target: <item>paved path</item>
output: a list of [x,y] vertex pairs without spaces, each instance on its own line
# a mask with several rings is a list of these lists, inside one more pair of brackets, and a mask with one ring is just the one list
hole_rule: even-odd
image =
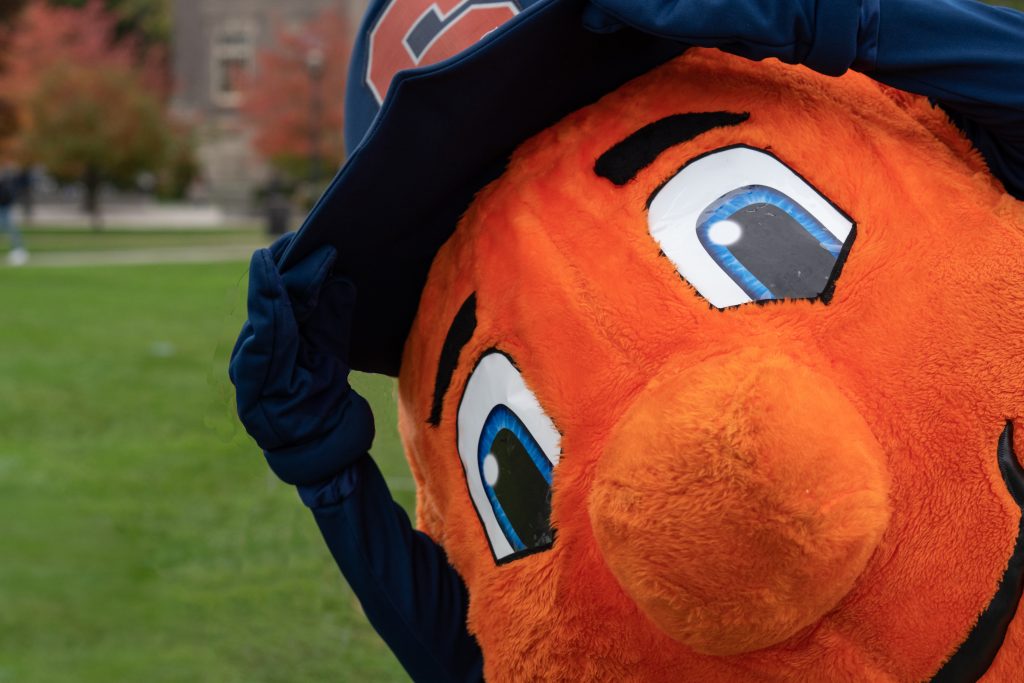
[[[107,204],[103,210],[102,222],[105,228],[129,228],[133,230],[159,229],[163,231],[178,229],[190,230],[203,229],[222,229],[228,226],[261,224],[259,217],[232,215],[215,206],[146,201],[142,202]],[[54,225],[65,229],[69,228],[92,229],[92,219],[76,205],[39,204],[33,209],[32,224],[41,226]],[[19,206],[13,216],[17,225],[26,225],[25,218]]]
[[254,250],[266,245],[255,243],[251,245],[231,245],[110,250],[104,251],[44,252],[31,252],[29,261],[24,267],[110,266],[115,265],[142,265],[168,263],[201,263],[235,261],[247,261]]

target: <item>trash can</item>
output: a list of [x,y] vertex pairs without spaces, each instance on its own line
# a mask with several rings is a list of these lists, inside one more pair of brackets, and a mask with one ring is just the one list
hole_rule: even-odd
[[280,182],[273,181],[267,186],[266,201],[266,218],[268,235],[279,236],[289,231],[291,219],[291,206],[290,199],[286,193],[283,186]]

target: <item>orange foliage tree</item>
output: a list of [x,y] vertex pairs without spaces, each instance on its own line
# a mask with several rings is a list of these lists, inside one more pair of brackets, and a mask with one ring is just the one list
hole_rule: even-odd
[[[16,20],[26,3],[26,0],[2,0],[0,4],[0,73],[4,69],[3,59],[7,51],[7,43],[12,32],[10,26]],[[0,94],[0,149],[18,132],[18,113],[14,104],[6,94]]]
[[337,10],[327,10],[297,28],[277,27],[272,45],[257,52],[253,73],[240,77],[241,111],[243,118],[252,129],[254,145],[258,152],[280,170],[293,177],[309,174],[315,177],[329,168],[336,168],[344,158],[343,133],[343,99],[352,33],[347,21]]
[[85,205],[98,224],[100,183],[130,184],[138,172],[160,168],[172,128],[164,113],[167,88],[162,56],[154,50],[143,51],[131,37],[116,38],[117,18],[107,11],[100,0],[90,0],[80,8],[51,6],[43,0],[31,0],[7,36],[5,66],[0,76],[0,88],[17,113],[19,131],[6,152],[26,163],[41,163],[60,180],[81,180],[85,187]]
[[138,74],[145,87],[160,95],[166,94],[167,80],[161,66],[162,56],[152,50],[143,58],[137,43],[129,36],[116,40],[118,18],[107,11],[100,0],[91,0],[80,8],[52,6],[44,0],[31,0],[10,30],[5,48],[4,73],[0,82],[6,95],[16,100],[25,101],[39,81],[40,75],[55,67],[71,64],[101,68],[119,68]]

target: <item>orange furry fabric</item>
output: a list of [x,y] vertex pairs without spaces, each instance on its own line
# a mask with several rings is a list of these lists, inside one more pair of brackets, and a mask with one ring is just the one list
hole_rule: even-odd
[[[711,51],[694,50],[579,111],[520,146],[503,176],[483,190],[435,261],[405,352],[399,385],[401,433],[418,483],[420,526],[444,546],[472,596],[468,624],[483,648],[487,680],[788,681],[916,681],[929,679],[957,649],[992,598],[1016,542],[1020,513],[997,470],[996,443],[1008,419],[1017,422],[1017,453],[1024,453],[1024,207],[1006,195],[957,131],[923,100],[886,90],[856,73],[836,80],[772,62],[752,63]],[[714,310],[681,278],[649,233],[646,203],[650,194],[693,157],[738,143],[769,150],[856,220],[858,233],[830,303],[795,301]],[[554,472],[551,521],[558,534],[551,549],[497,566],[471,501],[456,445],[456,416],[463,389],[478,358],[495,346],[510,355],[561,435],[561,460]],[[594,174],[595,159],[633,132],[668,115],[704,111],[751,112],[747,123],[709,132],[672,148],[622,187]],[[472,293],[478,301],[476,333],[461,353],[438,428],[427,425],[445,329]],[[986,681],[1017,681],[1024,670],[1024,618],[1019,611]]]
[[589,499],[589,510],[598,547],[623,589],[664,632],[699,652],[722,655],[738,654],[780,643],[832,610],[858,579],[889,521],[884,454],[855,409],[829,381],[778,352],[748,349],[737,353],[718,356],[692,367],[681,364],[656,377],[620,420],[598,464]]

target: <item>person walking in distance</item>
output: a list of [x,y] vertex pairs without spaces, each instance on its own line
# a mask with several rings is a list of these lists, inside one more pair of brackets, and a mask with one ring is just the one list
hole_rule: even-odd
[[7,257],[8,264],[12,266],[20,266],[27,263],[29,256],[21,234],[14,221],[12,215],[13,208],[17,199],[18,189],[18,176],[16,167],[11,162],[5,162],[0,168],[0,232],[8,233],[10,241],[10,250]]

